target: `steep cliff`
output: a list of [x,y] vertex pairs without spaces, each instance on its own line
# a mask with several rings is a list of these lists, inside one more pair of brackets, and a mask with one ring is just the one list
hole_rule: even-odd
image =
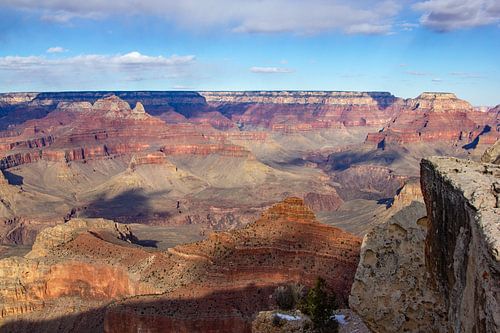
[[418,142],[436,142],[440,141],[466,144],[473,143],[471,147],[479,144],[492,144],[491,140],[499,139],[500,132],[496,129],[499,120],[488,113],[474,110],[468,102],[457,98],[453,93],[423,93],[416,98],[406,100],[405,105],[384,127],[380,132],[368,134],[366,141],[372,143],[376,143],[380,146],[389,143],[406,144]]
[[363,242],[360,261],[351,293],[350,305],[374,332],[498,332],[500,327],[500,224],[499,189],[500,167],[490,164],[483,164],[452,158],[432,157],[421,161],[421,186],[427,213],[415,209],[420,204],[414,203],[401,210],[387,222],[374,228],[365,238]]
[[500,181],[500,166],[483,165],[469,161],[436,157],[422,160],[421,168],[422,190],[426,204],[429,223],[426,245],[426,267],[430,275],[430,284],[443,296],[449,329],[455,332],[500,332]]

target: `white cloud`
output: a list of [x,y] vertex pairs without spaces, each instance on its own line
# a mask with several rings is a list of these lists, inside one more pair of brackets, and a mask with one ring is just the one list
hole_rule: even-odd
[[46,52],[49,53],[62,53],[67,51],[68,50],[64,48],[59,46],[55,46],[57,47],[52,47],[48,48]]
[[288,73],[292,73],[293,71],[292,69],[283,67],[251,67],[250,70],[252,73],[265,74],[273,74]]
[[422,25],[439,32],[445,32],[459,29],[475,27],[493,24],[500,22],[500,1],[496,0],[428,0],[426,1],[421,1],[413,5],[413,9],[423,13],[419,20]]
[[410,75],[417,76],[429,76],[430,74],[430,73],[419,71],[406,71],[405,73]]
[[300,34],[311,34],[327,31],[337,30],[353,34],[384,34],[390,31],[393,19],[402,8],[397,0],[352,0],[348,2],[340,0],[262,0],[258,1],[236,0],[209,0],[205,1],[193,0],[143,0],[139,2],[135,0],[109,1],[90,0],[84,1],[52,0],[2,0],[3,5],[40,14],[41,19],[62,23],[66,23],[75,19],[98,19],[115,15],[152,15],[159,16],[188,28],[201,29],[208,27],[221,27],[231,31],[245,33],[265,33],[288,32]]
[[465,72],[450,72],[449,75],[463,79],[474,79],[485,78],[485,75],[477,73]]
[[404,31],[412,31],[420,26],[418,25],[420,24],[412,23],[405,22],[400,24],[399,23],[399,27]]
[[110,85],[121,82],[130,81],[163,80],[180,79],[193,76],[193,67],[196,63],[194,55],[179,56],[173,55],[169,57],[144,55],[135,51],[126,54],[110,55],[89,54],[55,59],[41,56],[10,56],[0,57],[0,75],[2,84],[23,87],[23,84],[36,85],[70,89],[79,89],[83,87],[99,86],[105,83]]

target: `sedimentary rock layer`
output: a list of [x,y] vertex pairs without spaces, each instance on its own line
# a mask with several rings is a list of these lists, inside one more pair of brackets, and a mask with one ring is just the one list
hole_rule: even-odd
[[[150,329],[170,327],[176,332],[203,332],[211,328],[219,328],[222,332],[249,331],[254,312],[268,309],[272,303],[269,298],[276,286],[283,283],[298,282],[311,286],[318,276],[322,276],[336,293],[340,301],[345,300],[350,289],[359,254],[360,239],[335,228],[320,224],[300,198],[290,198],[271,208],[256,222],[240,230],[212,234],[206,241],[174,247],[164,252],[139,246],[140,242],[127,226],[101,219],[74,219],[62,225],[46,229],[39,234],[31,252],[23,258],[15,257],[0,260],[0,293],[2,321],[1,328],[9,332],[19,332],[28,330],[45,331],[67,331],[68,324],[74,330],[86,330],[90,324],[94,331],[102,330],[104,324],[107,332],[135,332],[145,325]],[[112,307],[105,308],[110,301],[116,301]],[[128,300],[118,301],[129,296],[137,296]]]

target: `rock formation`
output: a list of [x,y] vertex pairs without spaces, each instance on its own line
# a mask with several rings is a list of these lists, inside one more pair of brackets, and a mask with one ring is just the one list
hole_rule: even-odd
[[426,267],[430,275],[430,284],[443,296],[449,330],[457,332],[498,332],[500,328],[500,226],[499,222],[500,210],[499,202],[500,194],[500,167],[491,165],[483,165],[468,161],[443,158],[430,158],[421,162],[422,190],[426,204],[429,223],[426,241]]
[[[352,264],[357,262],[357,248],[359,240],[339,230],[316,222],[312,213],[299,198],[290,198],[266,211],[258,221],[242,229],[226,233],[213,234],[207,241],[174,248],[169,252],[174,256],[198,263],[196,268],[185,271],[189,276],[183,275],[183,287],[165,295],[138,297],[115,304],[107,309],[105,326],[106,332],[132,332],[145,325],[149,327],[173,327],[180,331],[192,331],[201,326],[207,329],[213,326],[218,317],[224,322],[220,327],[221,331],[250,332],[252,315],[260,309],[269,308],[269,297],[276,285],[295,281],[311,286],[318,276],[323,276],[341,301],[348,295],[343,292],[351,283],[353,275]],[[223,297],[226,301],[218,306],[214,298]],[[207,303],[214,305],[207,308]]]
[[[0,260],[0,298],[2,306],[2,328],[9,332],[18,332],[27,330],[46,331],[66,331],[69,325],[74,330],[103,330],[103,324],[107,332],[132,332],[147,324],[148,329],[171,327],[173,331],[192,332],[217,327],[221,332],[250,331],[252,314],[271,307],[269,297],[278,284],[294,282],[312,285],[318,276],[323,276],[341,301],[346,300],[358,260],[360,240],[355,236],[319,223],[301,199],[290,198],[268,210],[259,220],[243,229],[212,234],[206,241],[178,246],[164,251],[142,247],[129,227],[103,219],[73,219],[65,224],[46,229],[39,234],[31,252],[24,257],[13,257]],[[106,307],[112,301],[116,301],[112,306]],[[129,299],[120,299],[136,295]]]
[[450,158],[432,157],[421,162],[421,184],[427,216],[415,202],[399,211],[388,222],[374,228],[365,238],[362,246],[360,263],[351,292],[350,305],[374,332],[399,332],[403,331],[420,332],[498,332],[500,325],[499,280],[500,276],[499,247],[499,231],[498,180],[500,176],[500,170],[497,166]]
[[497,140],[495,144],[488,148],[486,150],[481,158],[481,162],[487,163],[500,164],[500,140]]
[[339,208],[354,200],[382,201],[392,197],[408,178],[418,176],[417,160],[424,156],[438,154],[479,159],[479,151],[499,137],[500,121],[498,107],[487,110],[473,108],[466,102],[449,93],[425,93],[413,99],[403,99],[386,92],[289,91],[220,92],[76,92],[0,94],[0,148],[0,169],[5,171],[12,183],[0,211],[0,243],[30,243],[44,224],[53,225],[73,217],[101,217],[127,223],[203,225],[214,230],[238,227],[256,219],[263,210],[289,196],[303,197],[323,222],[333,221]]
[[465,145],[477,140],[476,145],[481,140],[481,144],[490,144],[491,138],[500,138],[500,132],[496,128],[498,121],[489,116],[486,112],[474,111],[472,107],[468,102],[458,99],[454,94],[446,93],[424,93],[414,99],[407,100],[405,108],[391,119],[382,130],[376,133],[370,133],[367,137],[366,142],[375,143],[382,147],[385,144],[392,143],[405,144],[417,142],[434,142],[438,141],[459,142]]

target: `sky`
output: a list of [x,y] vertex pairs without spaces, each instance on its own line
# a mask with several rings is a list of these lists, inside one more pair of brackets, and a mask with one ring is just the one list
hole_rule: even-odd
[[0,91],[139,90],[321,90],[388,91],[400,97],[415,97],[424,91],[443,91],[452,92],[476,105],[500,105],[500,0],[349,0],[132,0],[111,1],[97,0],[0,0]]

